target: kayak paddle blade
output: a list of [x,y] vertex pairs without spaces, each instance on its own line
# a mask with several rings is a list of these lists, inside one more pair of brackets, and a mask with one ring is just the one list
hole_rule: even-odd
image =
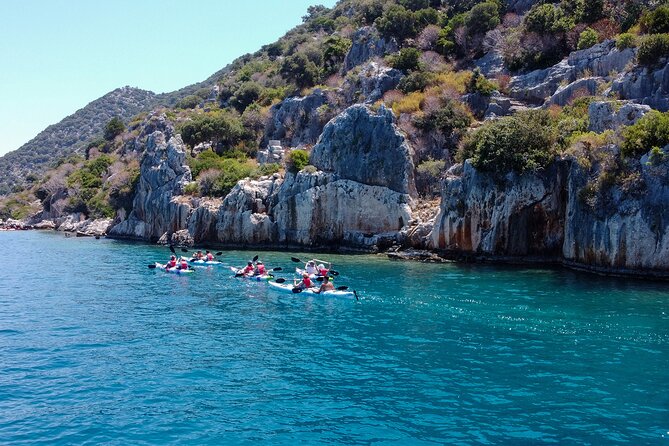
[[283,278],[279,278],[275,280],[276,283],[281,284],[285,283],[286,281],[287,280]]
[[302,263],[302,262],[299,258],[293,257],[291,257],[291,261],[297,263]]
[[277,272],[279,271],[281,271],[284,269],[281,267],[276,267],[271,270]]
[[157,268],[156,264],[149,264],[148,267],[150,269],[155,269]]
[[337,287],[336,290],[340,291],[344,291],[348,290],[349,287],[347,286],[339,286],[341,287]]
[[255,255],[252,260],[252,262],[256,262],[258,260],[259,256],[257,255]]
[[297,287],[296,287],[292,289],[292,292],[295,294],[302,292],[302,289]]

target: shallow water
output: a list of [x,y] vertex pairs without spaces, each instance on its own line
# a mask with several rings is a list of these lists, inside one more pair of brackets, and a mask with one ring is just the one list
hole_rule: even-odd
[[[185,277],[147,269],[147,263],[168,258],[167,248],[105,240],[78,239],[47,232],[0,233],[6,264],[0,283],[0,442],[10,444],[259,444],[669,444],[669,284],[605,278],[556,269],[529,269],[388,262],[383,257],[318,255],[333,260],[341,275],[336,282],[359,290],[361,301],[280,294],[263,284],[234,279],[226,268],[204,269]],[[304,253],[258,253],[268,266],[284,266],[283,277],[292,277],[290,256],[307,257]],[[226,252],[221,261],[240,267],[254,252]]]

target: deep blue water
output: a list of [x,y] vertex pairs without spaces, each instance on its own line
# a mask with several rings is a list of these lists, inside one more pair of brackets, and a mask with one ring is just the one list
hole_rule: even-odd
[[[337,281],[359,290],[361,302],[279,294],[263,284],[234,280],[226,269],[201,270],[190,276],[176,276],[148,269],[147,264],[168,257],[166,248],[104,240],[67,238],[50,232],[0,233],[5,262],[0,283],[0,442],[7,444],[456,444],[669,444],[669,284],[597,277],[563,270],[399,263],[374,256],[327,256],[341,273]],[[294,267],[289,258],[304,253],[257,253],[271,266]],[[225,252],[223,262],[241,266],[254,252]]]

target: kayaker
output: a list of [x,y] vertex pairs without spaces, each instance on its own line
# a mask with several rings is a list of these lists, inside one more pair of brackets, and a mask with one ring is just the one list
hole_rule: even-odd
[[299,283],[295,283],[295,287],[301,289],[307,289],[311,287],[312,283],[308,273],[304,272],[302,275],[302,279]]
[[314,261],[310,259],[305,266],[305,270],[308,275],[316,275],[318,274],[318,270]]
[[173,255],[169,258],[171,259],[166,263],[165,268],[168,269],[173,268],[177,266],[177,260],[175,255]]
[[212,253],[211,252],[207,250],[206,253],[206,261],[214,261],[214,257]]
[[180,262],[178,268],[178,269],[183,270],[187,270],[189,267],[187,260],[183,257],[180,258]]
[[333,284],[329,282],[329,278],[328,276],[324,276],[323,282],[317,292],[319,294],[326,291],[332,291],[335,289]]
[[203,257],[202,251],[197,251],[195,255],[194,254],[194,259],[197,260],[202,260],[204,256]]
[[258,261],[256,262],[255,275],[258,276],[262,276],[266,274],[266,269],[262,261]]
[[255,268],[252,262],[248,261],[247,266],[242,270],[242,274],[247,275],[253,275],[255,270]]
[[327,276],[329,269],[325,268],[324,263],[323,265],[322,263],[318,265],[318,274],[323,277],[327,277]]

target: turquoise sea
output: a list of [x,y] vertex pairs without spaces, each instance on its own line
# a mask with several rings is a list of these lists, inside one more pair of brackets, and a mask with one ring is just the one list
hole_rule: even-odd
[[[147,269],[147,263],[168,258],[167,248],[107,240],[69,238],[50,232],[0,232],[0,242],[5,260],[0,282],[0,444],[194,444],[519,445],[552,444],[566,445],[669,444],[669,283],[606,278],[558,269],[397,263],[378,256],[316,255],[331,259],[341,275],[336,282],[359,291],[361,301],[279,294],[264,284],[234,279],[226,268],[200,270],[187,277]],[[240,266],[256,253],[271,267],[282,266],[282,277],[292,277],[290,256],[309,257],[302,253],[230,251],[221,256],[225,264]]]

